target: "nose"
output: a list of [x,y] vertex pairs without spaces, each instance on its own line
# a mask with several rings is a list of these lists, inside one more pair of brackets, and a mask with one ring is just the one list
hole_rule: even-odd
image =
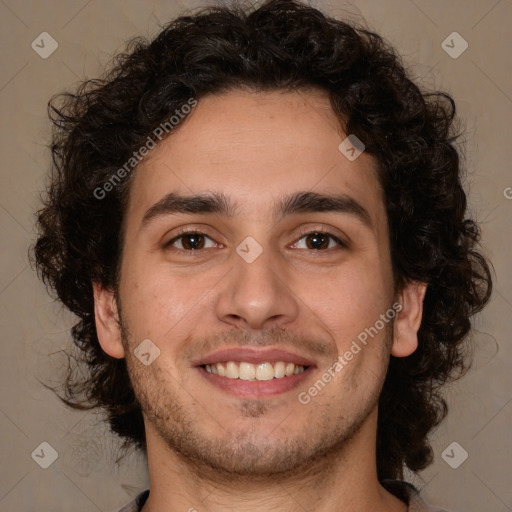
[[299,313],[299,300],[293,291],[293,276],[290,269],[281,264],[278,256],[272,254],[271,250],[265,250],[252,262],[247,261],[237,253],[233,253],[233,266],[226,279],[222,283],[216,304],[216,313],[219,320],[234,326],[246,329],[262,329],[285,325],[294,321]]

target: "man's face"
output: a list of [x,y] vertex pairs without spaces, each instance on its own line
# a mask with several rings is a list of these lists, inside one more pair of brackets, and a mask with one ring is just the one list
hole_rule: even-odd
[[[147,435],[157,437],[191,461],[231,472],[256,475],[294,469],[346,442],[374,413],[387,367],[392,339],[392,321],[379,331],[340,369],[306,403],[305,394],[350,348],[362,331],[373,326],[394,302],[394,297],[386,214],[373,159],[364,153],[352,162],[337,148],[344,138],[326,95],[319,92],[257,93],[234,91],[201,99],[183,126],[158,146],[135,173],[125,224],[126,231],[119,291],[124,353],[136,394],[142,405]],[[167,206],[148,210],[170,193],[181,196],[222,194],[233,207],[231,213],[172,213]],[[344,197],[340,211],[310,207],[290,208],[281,216],[280,204],[299,192]],[[160,350],[160,355],[147,367],[133,353],[146,338]],[[293,362],[301,373],[282,377]],[[177,238],[183,228],[200,234]],[[206,363],[217,368],[217,374],[208,373]],[[263,380],[253,379],[255,370]]]

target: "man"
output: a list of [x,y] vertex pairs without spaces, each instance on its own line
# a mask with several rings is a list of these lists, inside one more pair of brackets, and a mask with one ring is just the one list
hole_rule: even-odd
[[147,454],[150,486],[121,511],[172,512],[181,510],[409,512],[433,510],[403,478],[404,467],[417,472],[432,463],[432,452],[426,435],[447,415],[439,386],[468,368],[461,346],[470,329],[470,317],[485,306],[492,290],[489,266],[477,249],[479,227],[466,216],[466,201],[452,127],[455,106],[448,94],[423,94],[408,78],[392,48],[377,35],[290,0],[272,0],[251,11],[217,8],[175,20],[151,42],[137,41],[103,80],[90,82],[49,109],[56,128],[53,143],[54,171],[45,207],[39,212],[40,237],[34,249],[39,272],[67,307],[81,318],[72,333],[90,373],[66,380],[67,404],[77,408],[104,407],[112,430]]

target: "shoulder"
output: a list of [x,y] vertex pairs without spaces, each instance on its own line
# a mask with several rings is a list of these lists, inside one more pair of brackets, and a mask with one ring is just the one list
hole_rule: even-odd
[[147,490],[142,491],[129,502],[115,512],[140,512],[142,508],[146,502],[149,495],[149,489],[145,489]]
[[406,502],[409,505],[408,512],[451,512],[446,509],[431,505],[427,503],[420,494],[419,490],[412,484],[407,481],[386,479],[380,482],[382,486],[399,498]]

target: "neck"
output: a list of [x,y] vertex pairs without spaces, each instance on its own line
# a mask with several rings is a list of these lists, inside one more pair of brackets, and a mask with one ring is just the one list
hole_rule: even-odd
[[314,461],[307,461],[293,472],[262,476],[252,475],[236,475],[188,461],[165,443],[150,426],[146,423],[149,474],[150,480],[150,495],[142,512],[159,512],[198,511],[206,509],[210,512],[222,512],[229,510],[248,512],[260,510],[302,512],[306,510],[318,512],[346,511],[355,512],[367,512],[374,509],[383,512],[407,512],[406,504],[384,489],[378,482],[375,455],[377,408],[351,439],[327,453],[318,455]]

